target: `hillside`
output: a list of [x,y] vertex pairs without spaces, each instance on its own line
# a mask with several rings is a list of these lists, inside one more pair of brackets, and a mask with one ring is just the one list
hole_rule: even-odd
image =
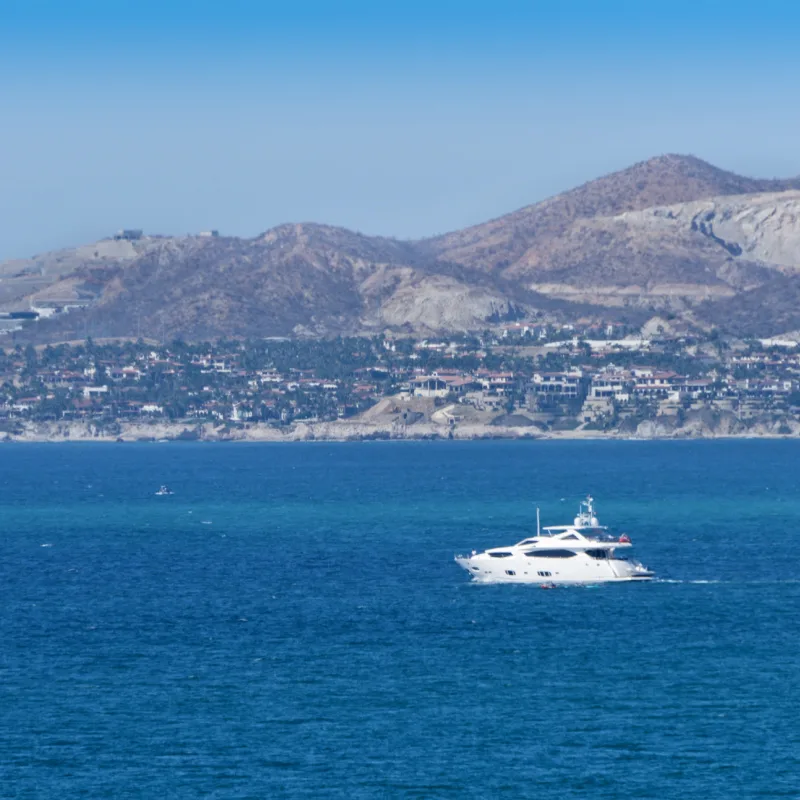
[[439,258],[491,270],[510,269],[533,248],[546,248],[550,240],[560,235],[578,221],[617,215],[624,212],[693,201],[711,197],[781,191],[800,188],[800,177],[789,180],[768,180],[748,178],[715,167],[695,157],[670,154],[654,158],[592,181],[567,192],[485,223],[428,240],[426,244]]
[[732,297],[769,281],[777,273],[790,274],[800,268],[800,191],[721,197],[578,221],[559,236],[528,250],[505,274],[548,296],[612,306],[633,304],[652,308],[663,307],[679,310],[699,302]]
[[72,306],[72,311],[28,326],[21,338],[48,341],[95,336],[135,336],[213,338],[224,336],[330,335],[390,329],[421,333],[482,328],[491,323],[521,317],[563,318],[591,315],[637,321],[665,308],[695,324],[767,335],[800,328],[789,298],[800,292],[800,180],[759,180],[728,173],[693,157],[668,155],[649,160],[490,222],[433,239],[409,243],[318,224],[287,224],[250,239],[211,236],[145,237],[131,241],[115,239],[0,264],[0,310]]
[[757,287],[714,303],[706,302],[699,306],[695,313],[707,324],[734,335],[744,337],[768,337],[789,334],[795,335],[800,329],[800,276],[778,273]]
[[37,340],[79,337],[91,331],[95,336],[137,335],[144,331],[159,337],[213,338],[223,336],[261,336],[299,334],[326,335],[392,327],[412,330],[467,329],[481,325],[489,318],[504,318],[518,313],[496,281],[461,268],[424,259],[413,245],[325,226],[306,224],[281,226],[253,239],[184,237],[158,239],[140,244],[140,255],[130,260],[90,260],[33,297],[38,302],[68,293],[92,299],[91,307],[36,324]]

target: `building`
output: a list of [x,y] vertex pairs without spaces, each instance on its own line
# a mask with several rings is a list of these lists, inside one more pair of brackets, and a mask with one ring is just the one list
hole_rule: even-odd
[[534,372],[529,389],[537,395],[560,400],[569,400],[576,399],[583,395],[583,378],[581,372]]
[[461,396],[476,385],[474,379],[456,372],[449,372],[440,370],[436,370],[430,375],[443,381],[447,384],[449,394]]
[[505,397],[512,394],[516,383],[514,374],[510,372],[492,372],[484,370],[480,370],[477,374],[477,379],[482,388],[485,395],[489,395],[501,397]]
[[589,394],[590,399],[613,399],[619,402],[629,402],[634,384],[634,379],[629,373],[621,371],[617,372],[608,371],[599,373],[592,378]]
[[[650,350],[651,344],[649,340],[638,338],[627,338],[623,339],[605,339],[601,340],[589,339],[585,339],[585,344],[588,345],[592,352],[603,353],[611,353],[617,351],[645,351]],[[574,340],[575,347],[579,342]]]
[[546,338],[547,334],[547,326],[542,324],[538,324],[527,322],[514,322],[516,323],[506,324],[500,328],[500,337],[503,338],[515,337],[520,338],[531,337]]
[[650,398],[662,398],[667,397],[675,385],[679,382],[680,378],[676,373],[667,371],[663,372],[659,372],[652,370],[633,369],[632,373],[635,379],[635,385],[633,391],[636,396]]
[[692,399],[708,398],[713,395],[713,380],[706,378],[684,378],[677,383],[674,387],[676,393],[680,396]]
[[434,376],[423,376],[414,379],[410,382],[414,397],[432,397],[445,398],[449,393],[449,388],[446,381]]
[[132,241],[141,239],[143,235],[143,229],[120,229],[114,236],[114,240],[125,240]]

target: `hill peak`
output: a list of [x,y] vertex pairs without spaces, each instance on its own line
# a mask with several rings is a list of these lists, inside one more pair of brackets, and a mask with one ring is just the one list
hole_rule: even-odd
[[560,235],[579,220],[615,216],[624,212],[730,195],[783,191],[800,187],[800,179],[780,180],[748,178],[719,168],[695,156],[668,153],[660,155],[590,181],[580,186],[486,223],[450,233],[430,241],[429,245],[440,258],[470,266],[493,269],[509,267],[533,245],[545,243],[553,237]]
[[[771,191],[796,188],[798,181],[788,180],[759,179],[740,175],[716,166],[694,155],[668,153],[634,164],[629,167],[594,180],[569,192],[573,194],[594,186],[606,191],[613,186],[625,190],[625,195],[619,198],[620,205],[647,207],[651,205],[665,205],[677,202],[687,202],[710,197]],[[637,209],[620,207],[620,211]]]

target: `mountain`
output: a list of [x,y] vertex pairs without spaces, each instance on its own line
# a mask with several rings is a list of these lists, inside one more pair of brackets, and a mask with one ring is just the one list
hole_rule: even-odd
[[546,249],[548,243],[582,220],[615,216],[621,213],[721,196],[784,191],[790,189],[800,189],[800,177],[790,180],[763,180],[744,177],[717,168],[695,157],[670,154],[654,158],[592,181],[567,192],[485,223],[428,240],[427,245],[439,258],[491,270],[513,269],[526,255],[530,249]]
[[[50,283],[24,298],[34,305],[88,302],[87,308],[40,322],[31,331],[39,340],[97,336],[130,336],[146,332],[153,336],[199,338],[301,334],[324,335],[396,328],[412,330],[467,329],[485,324],[486,319],[510,318],[518,314],[500,280],[459,266],[433,262],[410,243],[362,235],[328,225],[282,225],[250,240],[231,237],[154,237],[129,242],[122,255],[110,256],[107,249],[83,248],[84,258],[37,257],[30,270],[51,277]],[[14,268],[27,287],[31,277],[18,261]],[[541,297],[542,305],[554,305],[553,301]]]
[[788,303],[781,301],[782,314],[771,321],[764,313],[768,297],[779,295],[800,278],[792,273],[800,269],[800,179],[754,179],[727,172],[691,156],[667,155],[648,160],[486,223],[422,242],[436,257],[502,277],[508,283],[548,297],[608,309],[666,310],[682,314],[701,327],[715,325],[745,335],[800,329],[800,312],[794,316]]
[[689,156],[666,155],[646,161],[482,225],[417,242],[367,236],[344,229],[314,224],[284,224],[251,239],[209,236],[115,238],[0,265],[0,310],[72,305],[74,310],[28,326],[22,336],[39,341],[81,338],[86,335],[209,338],[224,336],[327,335],[395,329],[422,333],[483,328],[489,323],[526,316],[565,318],[590,315],[639,321],[665,309],[700,327],[715,326],[745,334],[772,334],[800,328],[800,315],[786,298],[800,296],[800,180],[761,180],[737,176]]

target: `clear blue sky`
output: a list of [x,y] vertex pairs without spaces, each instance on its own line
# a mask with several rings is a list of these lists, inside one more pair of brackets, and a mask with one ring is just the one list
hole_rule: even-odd
[[430,235],[488,219],[639,160],[665,152],[692,153],[728,169],[759,176],[800,175],[800,46],[800,2],[757,2],[606,2],[602,0],[537,2],[404,0],[247,2],[243,0],[0,0],[0,260],[93,240],[122,227],[141,227],[151,232],[183,233],[211,227],[247,237],[286,221],[325,221],[370,233],[412,237]]

